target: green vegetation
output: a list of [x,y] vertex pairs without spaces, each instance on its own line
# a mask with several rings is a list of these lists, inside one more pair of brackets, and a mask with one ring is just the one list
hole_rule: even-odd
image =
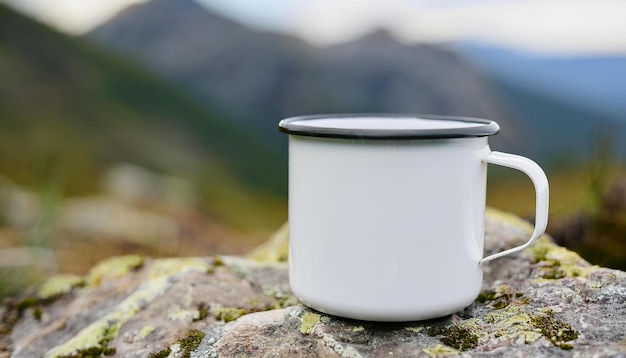
[[36,189],[47,188],[64,196],[91,194],[98,191],[102,174],[110,165],[121,162],[130,162],[159,173],[175,174],[191,181],[198,188],[200,207],[231,225],[246,230],[266,230],[277,227],[285,220],[286,156],[260,143],[251,132],[240,129],[223,113],[209,103],[200,104],[184,96],[172,87],[125,61],[111,56],[79,39],[69,38],[0,5],[0,64],[3,80],[0,84],[0,148],[0,173],[21,185]]
[[[626,200],[623,195],[626,179],[626,166],[614,163],[610,166],[600,164],[602,175],[597,173],[598,169],[590,169],[586,167],[573,168],[547,173],[550,184],[550,218],[547,232],[553,237],[558,244],[576,252],[593,264],[626,270]],[[506,178],[494,178],[487,187],[487,205],[504,211],[511,212],[531,220],[534,214],[535,196],[534,189],[530,181],[522,174]]]
[[[19,240],[8,240],[4,232],[0,231],[0,248],[21,246],[43,248],[49,248],[56,224],[68,199],[101,194],[102,180],[109,169],[120,164],[131,163],[158,175],[179,177],[192,188],[192,211],[201,213],[217,227],[239,233],[247,240],[262,240],[286,220],[286,155],[256,139],[255,133],[243,129],[208,100],[198,101],[187,97],[170,84],[158,79],[132,63],[109,54],[81,39],[68,37],[11,10],[0,3],[0,158],[0,195],[5,187],[22,188],[34,194],[37,200],[37,217],[34,226],[11,228],[10,234]],[[41,283],[52,270],[34,266],[0,267],[0,297],[16,294],[32,283]],[[11,224],[0,209],[0,230]]]

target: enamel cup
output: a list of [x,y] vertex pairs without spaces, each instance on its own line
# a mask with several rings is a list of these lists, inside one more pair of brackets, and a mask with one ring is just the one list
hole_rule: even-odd
[[[289,273],[292,292],[306,305],[325,313],[350,318],[375,321],[402,321],[421,320],[444,316],[461,310],[474,302],[481,288],[482,278],[481,263],[522,250],[543,234],[547,224],[548,208],[548,181],[538,164],[526,158],[489,150],[488,137],[500,131],[496,122],[490,120],[456,117],[396,115],[321,115],[289,118],[279,122],[279,130],[289,134],[289,220],[290,240]],[[536,192],[536,216],[534,233],[526,244],[484,258],[483,253],[487,162],[520,170],[532,179]]]

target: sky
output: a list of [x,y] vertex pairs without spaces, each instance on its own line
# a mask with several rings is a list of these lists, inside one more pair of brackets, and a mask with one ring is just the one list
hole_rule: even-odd
[[[203,5],[256,28],[286,32],[303,38],[315,44],[324,46],[350,40],[376,29],[386,29],[402,41],[410,43],[418,42],[435,43],[463,40],[470,40],[546,53],[585,54],[626,54],[626,1],[618,0],[362,0],[197,0]],[[66,32],[78,34],[88,31],[103,22],[127,6],[148,0],[0,0],[9,3],[23,11]]]

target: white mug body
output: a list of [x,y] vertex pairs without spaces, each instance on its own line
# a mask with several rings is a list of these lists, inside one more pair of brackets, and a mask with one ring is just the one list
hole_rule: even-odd
[[[544,233],[548,220],[549,192],[547,177],[541,168],[530,159],[511,154],[490,151],[487,137],[498,133],[499,127],[494,121],[475,118],[422,115],[368,114],[340,114],[336,115],[318,115],[288,118],[279,123],[279,129],[289,135],[289,217],[290,241],[289,274],[292,291],[304,304],[323,312],[348,318],[377,321],[409,321],[436,318],[462,310],[476,299],[482,284],[482,264],[528,247]],[[534,184],[536,195],[535,227],[527,243],[483,257],[484,224],[487,163],[513,168],[527,174]]]
[[379,321],[405,321],[429,319],[457,312],[472,303],[480,291],[482,280],[482,271],[479,263],[483,256],[483,248],[486,178],[486,164],[482,161],[490,152],[486,136],[476,137],[429,139],[381,139],[335,138],[289,135],[289,214],[290,240],[289,274],[292,291],[303,303],[322,312],[355,319]]

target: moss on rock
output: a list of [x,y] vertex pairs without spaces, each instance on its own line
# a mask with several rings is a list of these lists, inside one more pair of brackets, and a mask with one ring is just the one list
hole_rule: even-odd
[[449,327],[429,327],[426,332],[429,336],[439,336],[441,341],[445,344],[458,350],[463,351],[472,349],[476,347],[478,343],[478,336],[471,332],[471,330],[467,328],[458,326],[453,326]]
[[206,307],[204,303],[200,303],[198,306],[198,311],[197,316],[193,318],[193,322],[200,321],[204,319],[209,315],[209,311],[207,307]]
[[172,351],[171,348],[168,347],[156,353],[150,353],[148,357],[149,358],[166,358],[170,355]]
[[215,315],[217,319],[226,322],[234,321],[247,313],[248,312],[244,309],[239,308],[221,307],[222,308],[217,308],[215,311]]
[[205,335],[205,333],[198,330],[193,330],[188,333],[186,337],[182,338],[179,342],[182,353],[181,358],[190,358],[191,352],[197,349]]
[[573,345],[567,342],[574,340],[578,338],[578,332],[573,329],[570,325],[555,318],[553,312],[549,311],[548,313],[532,317],[531,322],[541,333],[545,337],[556,346],[567,351],[573,349]]

